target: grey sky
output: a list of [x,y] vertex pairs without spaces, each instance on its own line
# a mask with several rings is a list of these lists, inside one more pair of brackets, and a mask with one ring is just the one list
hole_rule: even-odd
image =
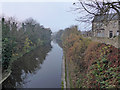
[[72,12],[68,12],[71,10],[71,6],[73,8],[72,2],[34,2],[30,3],[29,1],[29,3],[25,2],[9,2],[11,3],[5,2],[7,3],[2,3],[2,13],[6,15],[7,16],[14,16],[19,20],[21,21],[26,19],[30,17],[31,17],[39,22],[40,24],[46,26],[44,27],[52,28],[50,29],[54,32],[59,30],[62,29],[66,28],[72,25],[79,25],[81,30],[84,30],[83,27],[82,28],[76,20],[75,22],[75,18],[77,18],[77,13],[70,11]]

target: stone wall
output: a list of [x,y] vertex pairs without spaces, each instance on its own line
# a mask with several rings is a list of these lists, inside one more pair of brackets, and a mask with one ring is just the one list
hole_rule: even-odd
[[99,37],[88,37],[93,41],[103,43],[112,45],[116,47],[116,48],[120,48],[120,36],[118,40],[118,37],[112,38]]

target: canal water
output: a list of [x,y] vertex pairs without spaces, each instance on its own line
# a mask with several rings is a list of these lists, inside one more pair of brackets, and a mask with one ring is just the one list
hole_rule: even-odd
[[15,61],[12,66],[12,74],[3,82],[2,86],[5,88],[61,88],[61,77],[62,59],[63,53],[62,49],[57,43],[52,41],[51,44],[52,45],[47,45],[40,47],[25,55],[21,58]]

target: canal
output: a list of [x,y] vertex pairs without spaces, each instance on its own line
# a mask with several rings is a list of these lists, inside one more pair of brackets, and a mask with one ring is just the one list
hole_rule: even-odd
[[2,86],[5,88],[61,88],[61,76],[62,70],[61,72],[62,64],[62,59],[63,53],[62,49],[57,43],[52,41],[50,45],[45,45],[41,47],[37,48],[34,50],[15,61],[12,66],[12,72],[10,76],[3,82]]

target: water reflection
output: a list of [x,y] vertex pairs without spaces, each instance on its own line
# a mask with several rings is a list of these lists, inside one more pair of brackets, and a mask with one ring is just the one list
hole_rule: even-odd
[[30,81],[26,79],[35,74],[36,74],[37,71],[41,68],[41,64],[42,64],[46,57],[48,52],[51,50],[52,46],[50,44],[48,45],[42,46],[29,53],[25,55],[21,58],[15,61],[12,66],[12,73],[9,78],[5,81],[4,81],[2,85],[3,85],[3,88],[18,88],[23,87],[24,84],[29,82]]

